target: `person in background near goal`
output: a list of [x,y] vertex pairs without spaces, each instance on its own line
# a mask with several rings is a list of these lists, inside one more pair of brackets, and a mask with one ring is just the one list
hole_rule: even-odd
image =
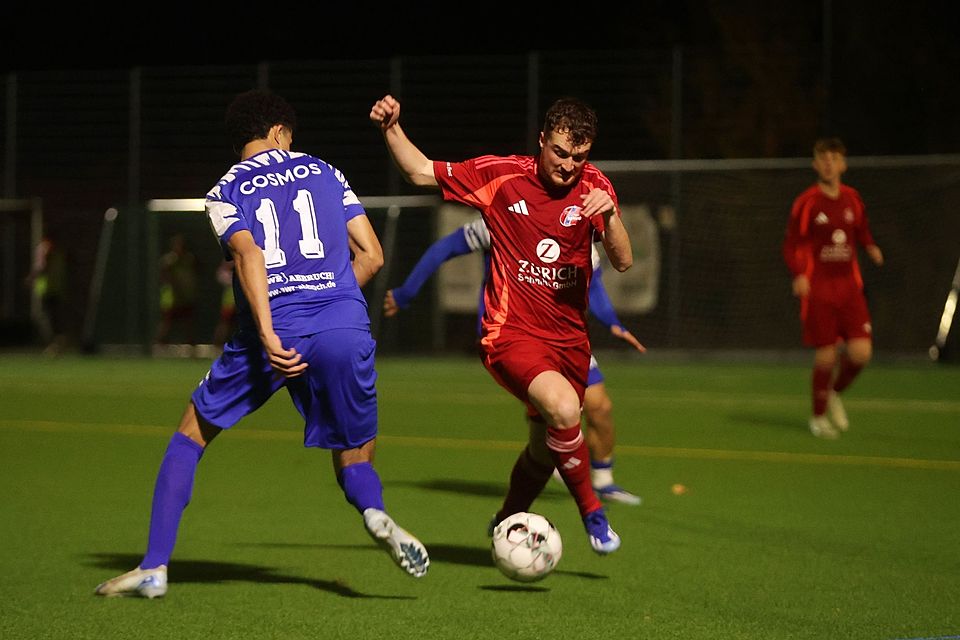
[[193,394],[163,457],[154,491],[147,550],[138,568],[97,586],[96,594],[156,597],[167,593],[167,569],[182,514],[190,499],[196,468],[208,445],[218,434],[262,406],[272,395],[284,387],[305,421],[304,446],[331,449],[334,472],[347,501],[357,509],[370,536],[412,577],[424,576],[430,563],[425,547],[385,513],[381,480],[372,465],[378,426],[374,338],[370,334],[368,309],[361,289],[383,265],[382,248],[360,202],[343,175],[323,160],[291,150],[296,120],[294,109],[282,98],[266,91],[255,90],[239,94],[228,107],[225,125],[241,158],[206,196],[206,214],[226,256],[233,259],[238,280],[238,328]]
[[168,251],[160,257],[160,300],[161,320],[155,341],[158,345],[167,344],[175,325],[179,324],[182,328],[181,338],[188,344],[196,344],[196,312],[198,293],[198,269],[195,256],[188,247],[185,236],[181,233],[176,233],[170,238]]
[[65,300],[67,289],[68,266],[66,256],[62,247],[52,233],[46,233],[34,249],[32,265],[26,283],[36,301],[36,315],[34,319],[39,336],[44,345],[44,354],[50,356],[59,355],[67,345]]
[[441,188],[443,198],[479,209],[491,236],[491,274],[485,284],[480,350],[483,364],[498,383],[527,405],[530,420],[529,440],[512,469],[507,495],[492,524],[530,507],[557,467],[576,503],[593,550],[600,554],[613,553],[621,544],[590,481],[590,455],[579,425],[591,353],[586,316],[588,284],[592,274],[591,245],[599,238],[614,268],[622,272],[632,265],[631,241],[620,218],[615,192],[608,178],[586,161],[598,131],[595,112],[577,99],[559,99],[548,109],[539,139],[540,153],[536,156],[483,156],[459,162],[432,161],[409,140],[399,124],[400,103],[389,94],[373,104],[369,117],[383,133],[385,144],[405,179],[416,186]]
[[[583,403],[583,412],[587,426],[584,434],[590,454],[591,478],[594,489],[603,500],[631,505],[641,505],[641,498],[616,484],[613,477],[615,438],[615,427],[612,414],[612,401],[606,391],[603,375],[595,358],[591,354],[590,365]],[[402,309],[406,309],[429,277],[446,261],[473,252],[484,252],[485,280],[489,278],[489,260],[490,236],[482,218],[477,218],[433,243],[423,254],[401,286],[387,291],[383,304],[384,316],[394,317]],[[609,329],[612,335],[625,341],[640,352],[646,352],[645,348],[620,321],[603,285],[599,254],[594,246],[592,252],[593,276],[588,287],[589,311]],[[481,294],[479,304],[479,319],[483,316],[484,302]],[[553,477],[562,478],[556,470]]]
[[864,204],[857,190],[842,183],[842,177],[847,168],[845,144],[837,138],[823,138],[816,141],[813,151],[813,167],[818,177],[817,183],[802,192],[794,201],[782,248],[785,261],[793,276],[792,287],[794,295],[800,298],[804,344],[815,349],[812,379],[812,413],[808,428],[817,437],[834,439],[849,428],[849,421],[840,397],[872,357],[872,328],[857,257],[857,249],[862,246],[876,266],[883,265],[883,254],[871,235]]

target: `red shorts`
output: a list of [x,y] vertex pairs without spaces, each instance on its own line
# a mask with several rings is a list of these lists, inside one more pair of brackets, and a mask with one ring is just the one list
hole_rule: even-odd
[[534,337],[523,335],[509,337],[501,334],[493,346],[481,346],[481,356],[484,365],[497,382],[525,404],[529,416],[537,416],[540,412],[528,401],[528,389],[534,378],[545,371],[557,371],[569,381],[576,391],[582,406],[590,362],[591,353],[589,341],[585,340],[580,344],[560,346],[550,345]]
[[825,286],[811,287],[810,295],[803,302],[801,314],[803,325],[803,341],[805,345],[816,348],[835,344],[839,340],[847,341],[858,338],[872,339],[871,319],[864,295],[859,287],[852,283],[835,283]]

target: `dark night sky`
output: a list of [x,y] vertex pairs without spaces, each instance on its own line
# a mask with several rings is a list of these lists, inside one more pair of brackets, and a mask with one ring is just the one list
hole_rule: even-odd
[[[330,9],[330,3],[316,3],[306,16],[301,8],[262,4],[218,14],[212,9],[161,4],[141,5],[143,18],[125,17],[117,12],[84,13],[69,17],[28,16],[18,7],[18,20],[7,24],[0,40],[2,73],[37,69],[126,68],[137,66],[244,64],[266,61],[378,58],[406,55],[631,49],[662,49],[678,44],[716,51],[717,58],[728,55],[732,46],[751,43],[761,51],[788,51],[822,57],[831,73],[831,102],[851,120],[868,108],[876,130],[883,125],[904,139],[895,148],[909,148],[911,135],[923,140],[917,150],[960,152],[960,43],[960,3],[941,0],[907,3],[878,0],[712,0],[651,0],[638,3],[617,3],[613,9],[590,3],[591,14],[564,3],[517,9],[517,4],[485,5],[477,16],[444,13],[451,5],[412,9],[399,4]],[[824,9],[829,9],[830,39],[824,40]]]
[[635,49],[658,48],[675,44],[720,47],[733,24],[737,38],[767,43],[786,42],[798,49],[822,49],[824,9],[829,6],[833,29],[832,54],[854,51],[863,64],[898,70],[929,62],[960,62],[957,33],[960,28],[960,3],[938,0],[916,3],[858,0],[711,0],[646,0],[640,3],[612,3],[613,8],[591,4],[594,13],[578,14],[565,3],[518,8],[517,4],[487,5],[477,17],[443,13],[449,5],[427,9],[392,4],[390,11],[373,5],[331,9],[328,3],[317,3],[311,14],[264,3],[237,11],[231,8],[220,15],[213,9],[164,3],[127,9],[144,11],[143,17],[124,16],[121,12],[82,12],[70,17],[45,9],[31,17],[24,1],[16,0],[18,19],[5,25],[0,41],[2,70],[129,67],[141,65],[250,63],[265,60],[360,58],[377,58],[394,55],[481,52],[507,53],[540,50]]
[[251,8],[225,18],[209,8],[177,8],[169,4],[147,6],[142,20],[111,15],[76,18],[21,17],[20,23],[32,26],[2,34],[2,70],[127,67],[140,65],[249,63],[264,60],[360,58],[377,58],[401,55],[480,52],[509,53],[535,50],[644,48],[674,42],[683,37],[699,37],[683,1],[656,1],[641,10],[609,9],[592,24],[572,23],[568,15],[513,8],[485,12],[480,19],[444,14],[442,10],[393,6],[392,12],[366,5],[361,8],[314,9],[309,17],[297,12],[282,13]]

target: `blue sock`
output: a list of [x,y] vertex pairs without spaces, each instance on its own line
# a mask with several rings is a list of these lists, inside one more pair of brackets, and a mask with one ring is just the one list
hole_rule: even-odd
[[607,469],[612,469],[614,464],[613,458],[611,458],[606,462],[599,460],[591,460],[591,468],[596,470]]
[[141,564],[141,568],[148,569],[168,564],[173,550],[182,513],[190,501],[196,469],[204,450],[201,446],[180,432],[176,432],[171,438],[159,470],[154,490],[147,551]]
[[385,510],[382,492],[382,485],[378,475],[370,462],[364,462],[343,467],[338,480],[343,490],[346,500],[362,514],[367,508],[375,508],[381,510]]

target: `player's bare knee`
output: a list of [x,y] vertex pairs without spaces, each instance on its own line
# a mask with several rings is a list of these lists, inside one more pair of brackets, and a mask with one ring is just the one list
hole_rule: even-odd
[[587,419],[592,422],[598,422],[608,420],[612,412],[612,400],[605,394],[600,397],[591,399],[591,401],[584,403],[584,412],[587,416]]
[[196,410],[194,404],[190,402],[181,418],[177,431],[186,436],[196,443],[205,448],[223,430],[213,425],[203,418]]
[[847,356],[856,366],[864,366],[872,359],[872,342],[867,339],[855,339],[850,341],[847,348]]

